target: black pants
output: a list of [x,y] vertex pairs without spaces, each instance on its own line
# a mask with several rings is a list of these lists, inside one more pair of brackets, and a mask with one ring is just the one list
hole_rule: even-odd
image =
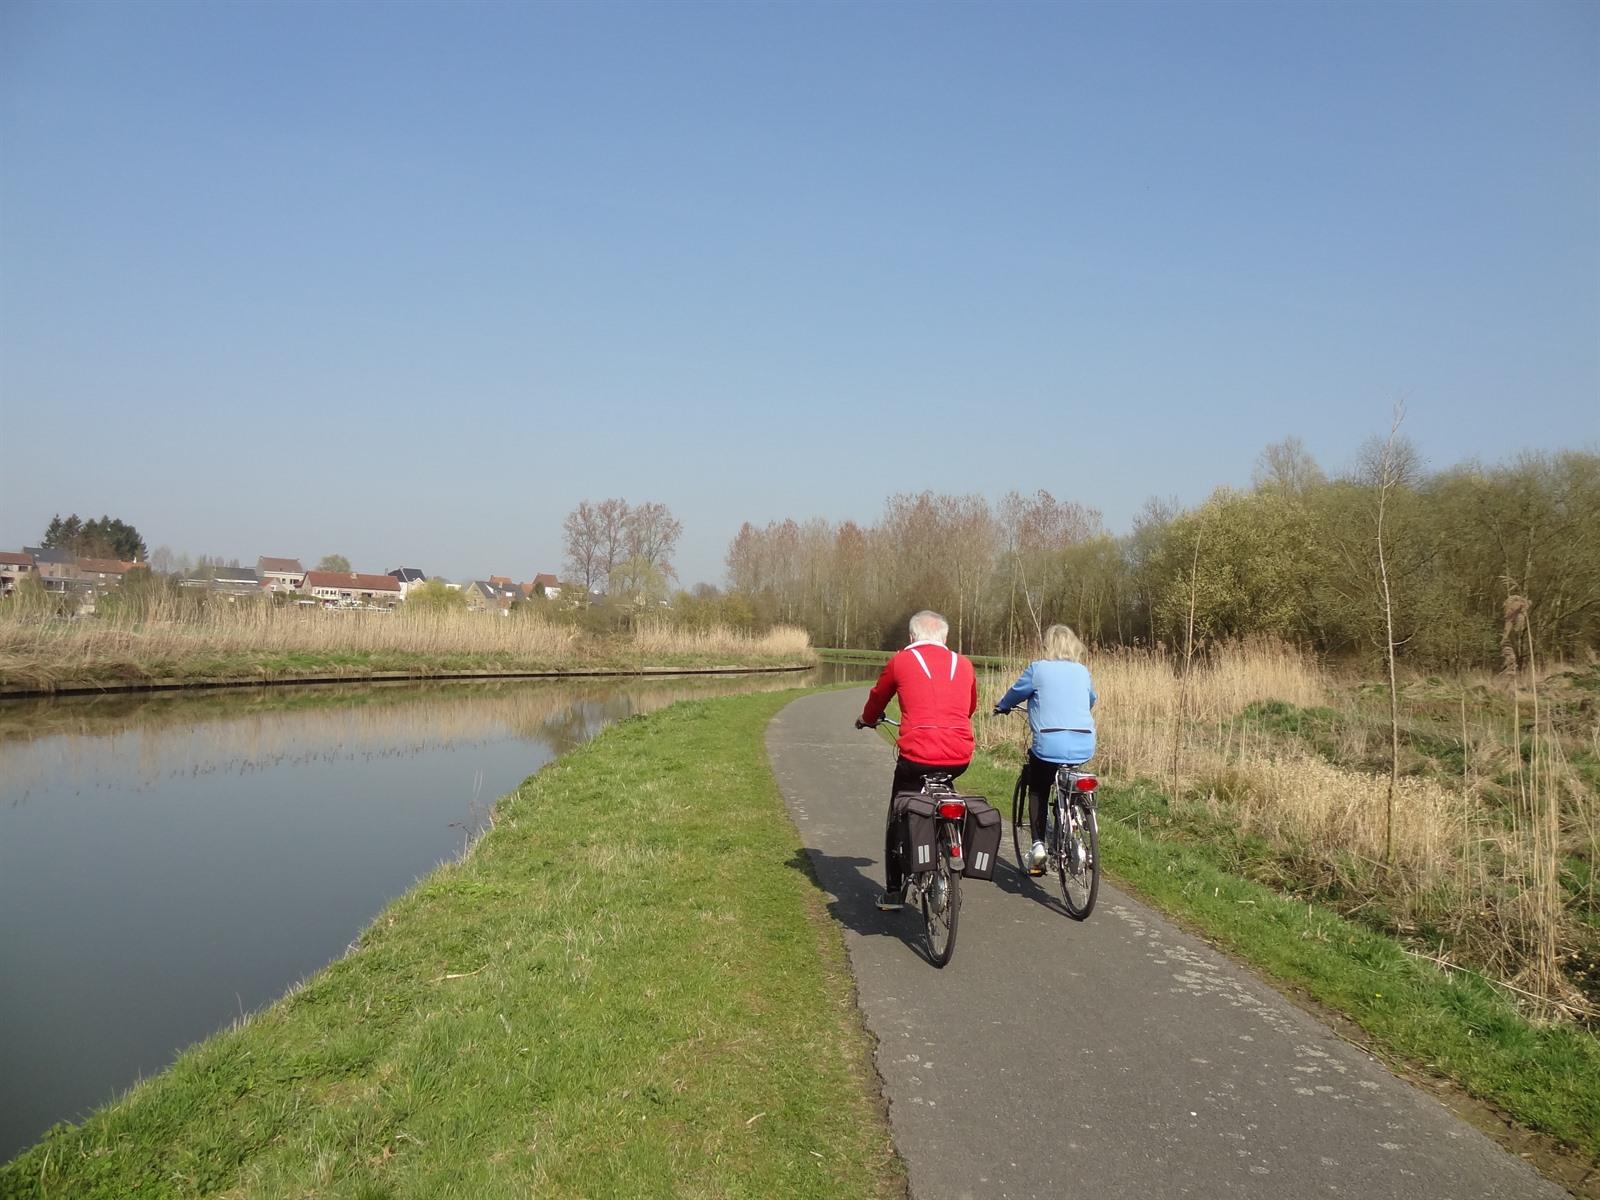
[[1062,765],[1040,759],[1030,751],[1025,769],[1029,796],[1029,814],[1032,837],[1035,842],[1045,841],[1048,811],[1047,806],[1048,792],[1057,772]]
[[944,774],[954,778],[962,774],[970,763],[950,765],[928,765],[901,758],[897,760],[893,777],[889,807],[886,818],[885,839],[886,891],[894,892],[903,885],[903,869],[895,850],[893,798],[898,793],[920,791],[927,776],[931,774]]

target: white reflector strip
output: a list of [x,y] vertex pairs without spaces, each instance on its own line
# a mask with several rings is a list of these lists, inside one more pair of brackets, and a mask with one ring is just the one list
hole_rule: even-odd
[[979,852],[974,863],[974,869],[981,872],[988,869],[990,858],[991,856],[985,852]]
[[919,863],[926,863],[930,861],[931,853],[931,847],[926,844],[918,846],[917,850]]
[[927,677],[931,680],[931,672],[921,654],[914,648],[909,648],[911,652],[918,662]]

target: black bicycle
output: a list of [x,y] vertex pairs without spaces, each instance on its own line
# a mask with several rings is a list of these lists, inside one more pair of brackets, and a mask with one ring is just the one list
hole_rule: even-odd
[[[936,810],[936,839],[933,868],[907,873],[904,891],[905,901],[920,908],[923,919],[928,958],[935,967],[943,968],[953,956],[961,905],[960,884],[965,865],[963,839],[966,815],[966,801],[954,792],[954,778],[951,774],[931,773],[924,778],[921,793],[934,802]],[[884,717],[882,722],[898,728],[899,722]]]
[[[1097,776],[1071,764],[1058,767],[1047,796],[1046,869],[1057,874],[1067,914],[1080,921],[1091,915],[1097,896],[1100,875],[1096,804]],[[1019,874],[1026,880],[1032,873],[1032,838],[1028,812],[1027,764],[1026,759],[1013,793],[1012,834]]]

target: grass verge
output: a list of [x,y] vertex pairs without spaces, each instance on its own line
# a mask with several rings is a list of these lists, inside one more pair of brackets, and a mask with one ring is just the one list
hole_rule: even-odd
[[321,1197],[861,1196],[901,1194],[904,1184],[875,1095],[869,1050],[853,1003],[842,944],[806,877],[786,867],[798,846],[764,756],[763,728],[792,692],[693,702],[624,722],[540,772],[497,806],[495,825],[464,861],[440,869],[379,916],[352,952],[246,1023],[190,1049],[168,1070],[76,1126],[61,1126],[0,1170],[0,1197]]
[[[1529,1128],[1548,1134],[1588,1158],[1600,1157],[1600,1039],[1571,1025],[1535,1023],[1524,1017],[1502,990],[1476,975],[1443,971],[1409,953],[1394,939],[1345,919],[1329,909],[1288,896],[1229,872],[1221,844],[1170,839],[1168,798],[1150,784],[1107,785],[1101,792],[1102,850],[1108,871],[1158,907],[1184,921],[1239,958],[1347,1016],[1369,1035],[1374,1046],[1397,1060],[1452,1081]],[[1016,765],[981,754],[961,782],[1009,809]]]

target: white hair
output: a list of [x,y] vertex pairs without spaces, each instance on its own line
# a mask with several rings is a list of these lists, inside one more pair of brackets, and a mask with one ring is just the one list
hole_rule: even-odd
[[1079,638],[1071,628],[1063,624],[1056,624],[1047,628],[1044,635],[1045,659],[1081,662],[1086,655],[1085,647]]
[[922,610],[914,615],[909,621],[909,630],[912,641],[931,641],[942,645],[946,644],[949,628],[948,621],[939,613],[929,610]]

